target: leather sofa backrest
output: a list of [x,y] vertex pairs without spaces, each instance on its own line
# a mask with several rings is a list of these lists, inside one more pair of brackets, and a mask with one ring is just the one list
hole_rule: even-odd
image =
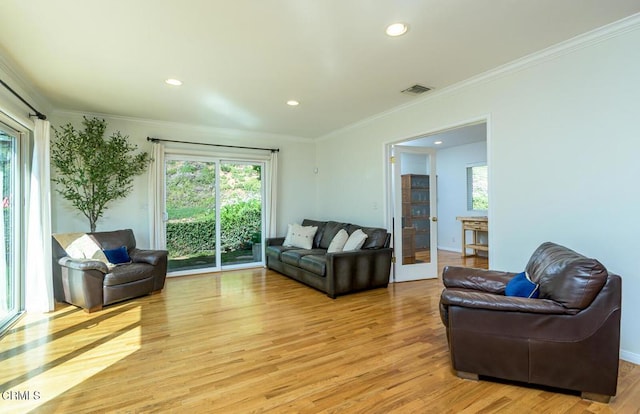
[[323,235],[319,244],[319,248],[327,249],[331,242],[338,232],[342,229],[347,229],[347,223],[341,223],[333,221],[328,221],[324,227]]
[[124,229],[126,230],[121,230],[102,232],[87,233],[102,247],[103,250],[110,249],[115,249],[125,245],[129,252],[136,247],[136,241],[132,229]]
[[348,231],[349,234],[359,228],[368,236],[362,248],[363,249],[376,249],[381,248],[388,247],[390,242],[390,235],[386,229],[381,228],[377,228],[361,227],[354,225],[350,225]]
[[314,238],[313,247],[326,249],[340,229],[345,229],[350,236],[355,230],[360,229],[368,236],[361,249],[376,249],[389,247],[390,243],[390,234],[385,228],[378,228],[364,227],[359,225],[332,221],[320,221],[308,219],[303,219],[301,226],[316,226],[318,229]]
[[323,235],[326,222],[322,221],[313,220],[307,219],[303,219],[301,226],[315,226],[318,228],[314,237],[313,248],[319,248]]
[[526,267],[527,271],[532,281],[540,284],[540,298],[552,300],[561,304],[566,308],[580,310],[588,307],[604,285],[608,276],[608,270],[598,261],[584,256],[568,248],[549,242],[540,245],[532,255]]

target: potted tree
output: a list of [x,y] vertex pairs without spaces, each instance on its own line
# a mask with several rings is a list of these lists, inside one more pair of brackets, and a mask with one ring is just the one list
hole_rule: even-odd
[[108,138],[103,137],[108,123],[103,119],[83,117],[84,130],[77,130],[69,123],[63,126],[59,130],[54,128],[55,139],[51,146],[51,161],[58,174],[51,180],[58,185],[56,190],[87,218],[92,232],[96,231],[96,223],[103,215],[104,211],[112,201],[126,197],[132,189],[133,178],[145,171],[151,159],[147,152],[134,153],[137,149],[137,145],[130,144],[127,136],[123,136],[118,130]]

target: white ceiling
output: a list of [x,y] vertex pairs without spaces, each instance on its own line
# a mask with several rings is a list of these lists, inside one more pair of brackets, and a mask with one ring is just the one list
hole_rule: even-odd
[[[57,109],[78,111],[265,132],[314,138],[419,98],[399,92],[416,83],[440,89],[539,50],[640,11],[639,0],[207,0],[0,0],[0,55]],[[385,26],[396,21],[408,22],[410,28],[406,35],[394,39],[384,35]],[[185,82],[182,87],[170,87],[163,82],[171,76]],[[289,98],[302,102],[297,108],[284,105]]]

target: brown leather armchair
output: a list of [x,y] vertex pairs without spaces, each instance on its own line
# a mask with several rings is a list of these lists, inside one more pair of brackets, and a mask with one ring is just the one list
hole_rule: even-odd
[[525,269],[534,283],[539,283],[539,299],[505,296],[505,286],[517,273],[456,267],[446,267],[443,272],[444,289],[440,301],[441,318],[446,328],[453,368],[460,377],[478,379],[478,375],[578,391],[585,398],[606,402],[616,394],[619,357],[621,302],[621,277],[609,273],[600,262],[583,256],[565,247],[548,242],[541,245],[532,255]]
[[[168,252],[164,250],[144,250],[136,248],[136,242],[132,229],[105,232],[55,234],[52,238],[54,292],[56,300],[69,303],[82,308],[88,312],[100,310],[105,305],[148,294],[160,292],[164,286],[167,270]],[[103,250],[122,248],[123,245],[126,249],[131,262],[114,266],[110,265],[103,254]],[[85,244],[85,257],[79,257],[70,251],[81,242]],[[87,243],[93,246],[93,251],[86,248]]]

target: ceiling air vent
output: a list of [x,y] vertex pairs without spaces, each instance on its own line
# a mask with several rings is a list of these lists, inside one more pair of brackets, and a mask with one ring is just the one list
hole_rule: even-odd
[[427,87],[417,84],[414,85],[400,92],[412,95],[418,95],[422,94],[431,90],[432,88]]

